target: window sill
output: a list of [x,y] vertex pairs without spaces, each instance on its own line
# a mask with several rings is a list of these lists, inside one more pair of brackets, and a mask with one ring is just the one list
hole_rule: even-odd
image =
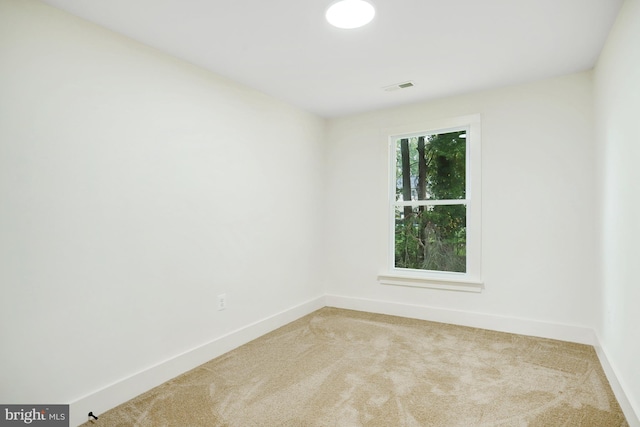
[[484,287],[482,282],[466,278],[448,277],[429,277],[413,275],[405,275],[389,273],[379,275],[378,280],[381,284],[388,285],[425,288],[465,292],[480,293]]

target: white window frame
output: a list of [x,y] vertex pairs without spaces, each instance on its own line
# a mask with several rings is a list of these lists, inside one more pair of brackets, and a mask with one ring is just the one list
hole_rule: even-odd
[[[481,271],[481,122],[479,114],[471,115],[416,124],[399,128],[387,129],[385,133],[388,139],[389,149],[389,219],[387,267],[378,275],[378,280],[381,284],[472,292],[481,292],[483,288]],[[466,147],[466,180],[465,199],[452,201],[426,200],[416,201],[410,205],[465,204],[467,208],[467,246],[466,273],[399,268],[395,268],[395,211],[398,204],[396,200],[396,143],[398,139],[419,135],[447,133],[461,130],[467,130]]]

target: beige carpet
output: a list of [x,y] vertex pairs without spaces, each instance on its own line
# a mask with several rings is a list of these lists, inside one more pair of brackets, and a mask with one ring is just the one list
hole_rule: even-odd
[[329,308],[324,308],[186,373],[100,416],[99,420],[86,426],[235,426],[242,427],[265,426],[541,426],[628,426],[605,377],[593,348],[589,346],[410,319]]

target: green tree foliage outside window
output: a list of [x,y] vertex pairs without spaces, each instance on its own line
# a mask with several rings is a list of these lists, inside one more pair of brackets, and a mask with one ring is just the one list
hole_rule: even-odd
[[396,142],[396,188],[395,231],[395,267],[400,268],[455,272],[466,272],[466,138],[466,130],[446,133],[399,138]]

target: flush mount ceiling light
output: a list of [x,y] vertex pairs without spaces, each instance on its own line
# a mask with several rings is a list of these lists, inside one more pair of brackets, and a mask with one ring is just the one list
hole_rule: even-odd
[[328,22],[333,26],[344,29],[351,29],[363,26],[370,22],[375,17],[375,9],[371,4],[363,0],[342,0],[332,4],[327,10],[325,15]]

